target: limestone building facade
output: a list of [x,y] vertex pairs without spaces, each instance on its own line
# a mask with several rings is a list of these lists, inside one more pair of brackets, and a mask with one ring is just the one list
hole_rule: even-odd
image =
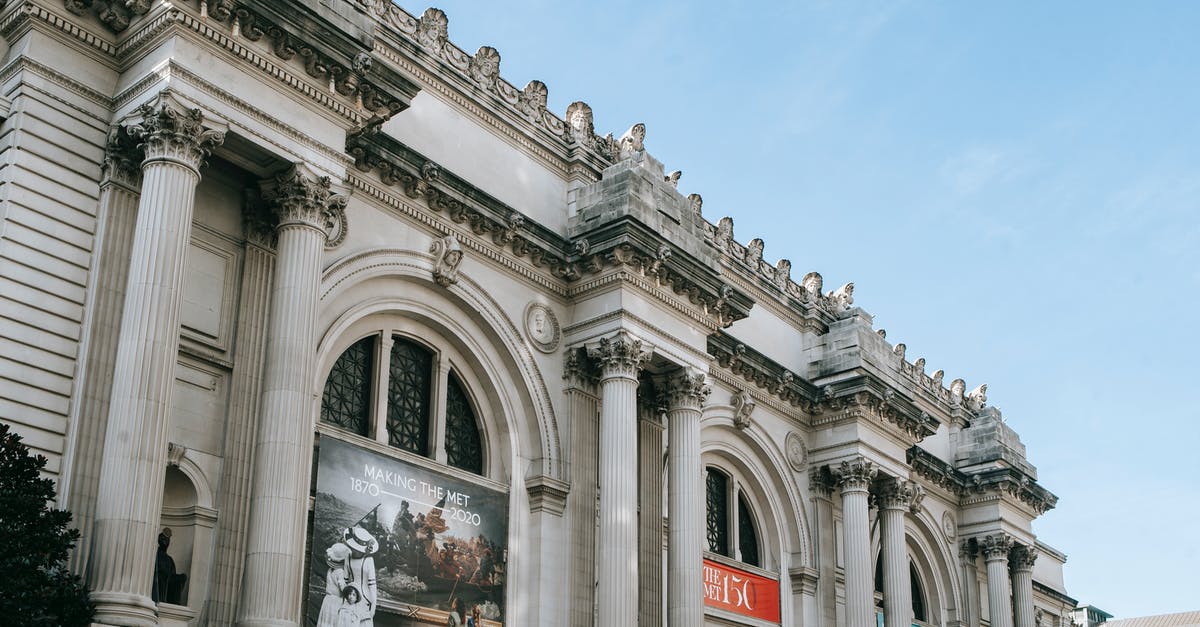
[[0,414],[42,455],[83,537],[71,561],[93,590],[99,625],[327,625],[327,612],[358,612],[364,625],[444,625],[455,597],[492,625],[702,625],[1052,627],[1070,624],[1062,554],[1036,538],[1030,523],[1058,500],[1041,483],[1017,435],[987,401],[986,386],[933,371],[886,338],[854,300],[853,285],[823,286],[821,275],[764,258],[764,241],[736,239],[733,220],[680,190],[681,179],[646,152],[646,126],[600,135],[582,100],[560,114],[547,109],[547,85],[506,82],[497,49],[461,50],[448,37],[448,16],[434,8],[415,15],[386,0],[10,0],[0,3],[0,118]]

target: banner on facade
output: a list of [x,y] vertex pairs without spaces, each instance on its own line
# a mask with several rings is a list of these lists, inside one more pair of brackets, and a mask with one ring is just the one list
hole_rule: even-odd
[[704,602],[706,606],[741,615],[776,623],[780,622],[781,618],[779,584],[777,580],[734,568],[708,559],[703,559],[703,578]]
[[420,608],[450,611],[453,599],[462,603],[468,617],[476,606],[486,620],[503,622],[508,504],[507,494],[325,436],[319,444],[307,615],[309,625],[321,627],[349,624],[372,626],[376,611],[415,614]]

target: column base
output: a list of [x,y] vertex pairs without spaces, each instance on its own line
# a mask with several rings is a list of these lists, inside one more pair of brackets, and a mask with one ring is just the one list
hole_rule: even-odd
[[128,627],[157,627],[159,623],[157,616],[157,605],[148,597],[131,593],[113,592],[93,592],[90,597],[95,604],[96,610],[92,625]]

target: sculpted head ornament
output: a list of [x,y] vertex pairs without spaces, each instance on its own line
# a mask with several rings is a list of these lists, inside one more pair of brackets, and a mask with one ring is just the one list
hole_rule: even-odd
[[440,52],[448,39],[448,19],[445,13],[439,9],[430,6],[417,21],[417,30],[416,35],[418,43],[424,47]]
[[577,143],[590,144],[594,138],[593,116],[591,107],[582,101],[577,101],[567,107],[566,118],[571,136]]
[[804,289],[810,300],[821,296],[823,287],[823,279],[820,273],[814,271],[808,273],[802,278],[801,285]]
[[545,84],[540,81],[534,80],[529,82],[518,96],[518,108],[523,114],[532,119],[540,118],[547,105],[548,90]]
[[751,425],[751,416],[757,404],[746,390],[739,390],[731,396],[730,404],[733,408],[733,422],[735,427],[743,430],[747,428]]
[[777,287],[784,289],[790,280],[791,262],[787,259],[780,259],[776,265],[774,277],[774,281]]
[[952,381],[950,387],[951,398],[956,401],[962,401],[965,389],[965,381],[960,378]]
[[756,268],[763,257],[764,245],[764,241],[760,238],[755,238],[748,243],[746,247],[746,254],[745,259],[746,263]]
[[470,62],[468,71],[473,80],[486,89],[494,88],[499,77],[500,55],[496,49],[488,46],[482,46]]
[[696,215],[701,215],[703,201],[700,194],[693,193],[688,196],[689,203],[692,210]]
[[457,282],[459,270],[463,257],[462,249],[455,235],[452,233],[442,238],[434,241],[429,249],[434,257],[434,266],[433,273],[435,282],[442,287],[447,287]]

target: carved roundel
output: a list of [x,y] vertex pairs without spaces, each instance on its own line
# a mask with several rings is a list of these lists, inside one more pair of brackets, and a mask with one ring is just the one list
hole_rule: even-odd
[[543,303],[531,302],[527,307],[525,313],[525,327],[526,335],[535,348],[546,353],[552,353],[557,349],[560,339],[560,326],[554,313]]
[[785,440],[785,451],[788,462],[794,471],[801,472],[804,468],[807,456],[807,452],[804,444],[802,438],[799,433],[793,431],[788,434]]
[[956,525],[954,519],[949,512],[944,512],[942,518],[942,529],[948,539],[954,540],[956,533]]

